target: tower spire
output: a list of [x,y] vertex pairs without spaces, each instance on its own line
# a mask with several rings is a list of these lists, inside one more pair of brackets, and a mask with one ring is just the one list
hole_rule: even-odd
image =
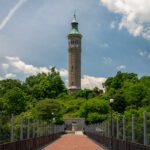
[[75,12],[73,18],[72,23],[78,23],[76,17],[76,15]]
[[70,34],[80,34],[78,28],[78,22],[76,18],[76,12],[75,10],[73,17],[73,19],[71,23],[72,28]]
[[76,16],[76,8],[74,11],[74,16]]

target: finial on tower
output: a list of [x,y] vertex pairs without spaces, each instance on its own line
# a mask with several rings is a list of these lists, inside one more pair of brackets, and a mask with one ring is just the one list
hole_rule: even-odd
[[74,11],[74,17],[76,17],[76,8]]
[[78,23],[76,17],[76,10],[74,10],[74,14],[73,18],[72,23]]

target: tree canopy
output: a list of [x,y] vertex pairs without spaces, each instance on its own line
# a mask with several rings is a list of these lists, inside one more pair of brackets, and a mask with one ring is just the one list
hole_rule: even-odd
[[109,77],[104,84],[105,88],[105,93],[101,94],[96,86],[93,90],[85,89],[75,93],[68,94],[64,83],[61,78],[59,72],[55,68],[51,68],[48,74],[44,73],[41,73],[27,77],[25,81],[14,80],[12,79],[0,80],[0,114],[9,115],[9,116],[13,113],[20,116],[40,119],[43,120],[52,121],[53,116],[52,113],[56,116],[56,122],[62,122],[63,119],[73,117],[82,117],[86,118],[86,123],[94,123],[101,122],[109,117],[110,108],[109,103],[109,98],[114,98],[113,110],[117,113],[124,114],[128,114],[127,112],[131,110],[141,110],[145,108],[150,111],[150,76],[145,76],[138,78],[137,74],[133,73],[129,73],[119,72],[113,77]]

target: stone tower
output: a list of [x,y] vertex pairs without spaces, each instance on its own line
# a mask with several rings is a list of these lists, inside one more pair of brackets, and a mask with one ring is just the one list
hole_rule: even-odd
[[68,74],[69,79],[68,77],[69,85],[69,92],[73,92],[77,91],[81,89],[81,42],[82,36],[79,31],[78,28],[78,23],[76,19],[76,16],[75,13],[73,19],[71,23],[72,28],[69,34],[68,35],[68,53],[69,57],[68,64],[68,69],[69,75]]

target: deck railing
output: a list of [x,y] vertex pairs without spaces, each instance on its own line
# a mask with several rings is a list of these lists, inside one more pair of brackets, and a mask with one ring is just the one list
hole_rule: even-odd
[[[116,150],[150,150],[150,146],[142,144],[136,143],[131,142],[124,140],[113,138],[113,142],[112,146],[113,148],[111,149]],[[87,135],[88,136],[96,141],[102,145],[109,149],[110,148],[111,138],[109,137],[101,136],[100,134],[96,133],[89,132],[85,132]]]
[[2,144],[0,146],[0,150],[34,150],[43,146],[44,146],[49,143],[55,140],[60,137],[60,135],[63,133],[59,132],[61,133],[57,133],[50,135],[38,137],[33,138],[19,141],[13,142]]

